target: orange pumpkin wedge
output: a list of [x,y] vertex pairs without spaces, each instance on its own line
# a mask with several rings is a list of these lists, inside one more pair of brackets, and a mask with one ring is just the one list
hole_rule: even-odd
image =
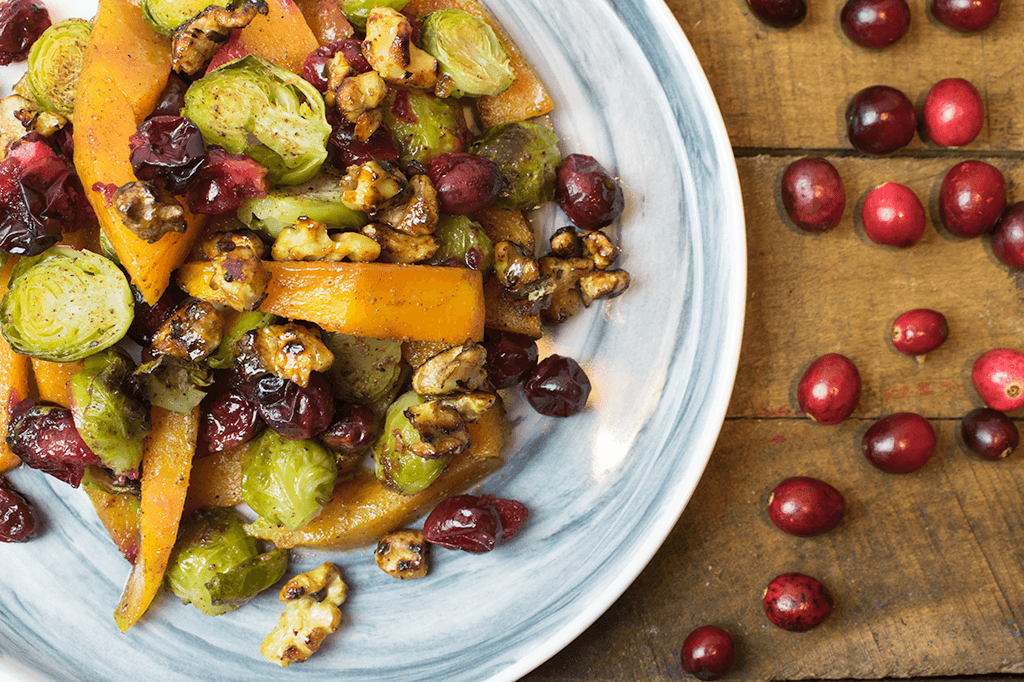
[[[482,279],[479,272],[464,268],[380,263],[280,262],[268,261],[263,263],[272,275],[259,310],[290,319],[312,322],[325,330],[381,339],[438,341],[461,343],[468,339],[479,341],[483,336],[484,306]],[[210,284],[215,267],[207,262],[190,262],[178,271],[178,284],[192,297],[217,302],[218,294]]]
[[238,40],[247,53],[255,54],[297,74],[301,73],[306,56],[321,45],[307,23],[298,5],[292,0],[268,0],[269,12],[266,16],[259,15],[246,27],[241,30]]
[[69,407],[69,400],[67,390],[67,384],[74,375],[81,370],[84,361],[61,363],[47,361],[34,358],[31,361],[32,371],[36,389],[36,394],[39,400],[58,404],[64,407]]
[[[20,458],[9,449],[3,436],[6,434],[13,400],[28,398],[31,367],[30,358],[14,351],[4,338],[0,335],[0,402],[0,454],[0,474],[20,464]],[[0,298],[5,294],[12,270],[19,258],[11,255],[0,271]]]

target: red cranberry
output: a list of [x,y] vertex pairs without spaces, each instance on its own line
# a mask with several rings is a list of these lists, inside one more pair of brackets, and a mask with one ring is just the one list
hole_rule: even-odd
[[591,391],[591,384],[583,369],[574,359],[553,354],[539,363],[525,383],[524,390],[527,400],[536,411],[547,416],[565,417],[574,415],[583,409]]
[[747,4],[758,19],[767,25],[778,28],[790,28],[802,22],[806,16],[807,8],[804,0],[747,0]]
[[991,237],[991,245],[995,256],[1004,264],[1011,268],[1018,270],[1024,270],[1024,201],[1009,205],[997,222]]
[[522,503],[516,500],[498,497],[488,494],[480,495],[481,503],[491,505],[498,514],[502,529],[499,535],[499,539],[508,539],[514,536],[518,532],[529,517],[528,508]]
[[927,419],[915,413],[895,413],[882,418],[871,425],[863,436],[862,443],[864,455],[873,466],[885,472],[897,474],[911,473],[923,467],[933,454],[936,444],[935,431]]
[[925,132],[932,142],[943,147],[956,147],[968,144],[976,138],[984,125],[984,107],[981,96],[971,83],[961,78],[948,78],[938,82],[930,89],[924,101],[922,111],[923,124]]
[[904,248],[912,246],[923,236],[926,225],[926,213],[920,200],[910,188],[894,182],[888,182],[873,189],[869,192],[862,206],[861,217],[865,233],[872,241],[878,244]]
[[500,192],[504,186],[504,179],[501,170],[494,161],[475,154],[464,152],[445,152],[433,158],[428,165],[428,175],[436,190],[439,204],[443,212],[453,215],[468,215],[488,205]]
[[6,438],[7,445],[13,453],[19,457],[26,466],[40,470],[75,487],[79,486],[87,466],[100,463],[100,459],[86,444],[75,427],[71,410],[58,405],[26,399],[16,404],[12,411]]
[[303,387],[292,381],[268,374],[251,381],[242,381],[237,385],[247,399],[256,403],[261,417],[267,426],[285,438],[293,440],[307,439],[322,433],[332,424],[334,413],[334,400],[330,384],[322,373],[312,372],[307,386]]
[[266,175],[267,169],[247,156],[240,154],[231,154],[221,147],[212,144],[208,149],[207,163],[195,176],[186,193],[186,199],[189,209],[194,213],[216,215],[237,210],[244,199],[265,196],[267,191]]
[[0,65],[7,65],[27,59],[31,46],[51,24],[51,18],[43,3],[33,0],[8,0],[0,5]]
[[206,159],[206,150],[201,131],[191,120],[180,116],[156,116],[143,122],[129,139],[130,159],[135,175],[142,180],[164,179],[168,190],[175,195],[183,195],[193,177],[200,170]]
[[14,543],[27,541],[36,533],[36,521],[32,506],[29,502],[14,486],[6,476],[0,475],[0,542]]
[[847,0],[840,13],[840,24],[847,37],[856,44],[869,49],[879,49],[884,48],[896,42],[905,35],[909,27],[911,18],[910,8],[905,0]]
[[968,450],[983,459],[994,461],[1007,457],[1019,446],[1019,431],[1014,422],[1004,413],[987,407],[974,409],[963,417],[961,424],[961,433],[964,443]]
[[980,31],[989,26],[996,18],[1000,8],[1001,0],[934,0],[931,6],[931,13],[940,23],[956,31],[963,33],[972,33]]
[[785,479],[772,492],[767,505],[768,514],[773,524],[785,533],[800,537],[811,537],[823,534],[833,529],[840,523],[845,511],[845,501],[843,496],[837,489],[821,480],[810,477],[799,476]]
[[171,72],[153,110],[150,114],[150,118],[161,116],[180,116],[185,104],[185,94],[189,86],[188,82],[175,73]]
[[846,193],[839,173],[829,161],[818,157],[808,157],[792,162],[786,169],[782,177],[781,194],[784,207],[789,218],[799,228],[808,232],[823,232],[833,228],[838,224],[846,206]]
[[154,305],[149,305],[140,291],[136,287],[130,286],[134,304],[134,316],[127,334],[129,338],[144,347],[151,343],[154,335],[170,318],[187,296],[175,286],[169,286]]
[[831,353],[819,357],[812,362],[802,376],[798,385],[797,398],[802,411],[813,420],[821,424],[835,425],[849,417],[857,406],[861,390],[861,380],[857,368],[849,358],[837,353]]
[[431,511],[424,523],[424,539],[428,542],[442,546],[448,549],[459,549],[473,553],[483,553],[492,550],[501,531],[500,517],[493,505],[483,501],[480,497],[471,495],[459,495],[443,500]]
[[381,123],[367,140],[357,140],[355,133],[355,124],[330,112],[328,119],[332,126],[332,132],[328,140],[335,150],[332,160],[334,166],[343,170],[354,165],[361,165],[372,160],[398,164],[401,152],[400,147],[385,124]]
[[681,651],[681,664],[685,671],[701,680],[717,680],[725,676],[733,667],[736,656],[734,641],[726,630],[712,625],[705,625],[694,630],[685,638]]
[[365,406],[349,402],[340,402],[336,404],[334,419],[328,428],[319,436],[322,442],[333,451],[337,453],[351,453],[363,449],[372,443],[376,434],[376,419],[372,410]]
[[987,406],[1003,412],[1009,412],[1024,407],[1024,353],[1013,349],[997,348],[983,353],[973,364],[971,376],[973,385]]
[[948,171],[941,185],[938,203],[940,218],[943,224],[950,233],[961,238],[975,237],[991,231],[995,226],[1007,205],[1007,186],[1005,178],[1000,170],[985,162],[974,160],[968,160],[957,164]]
[[583,230],[596,230],[610,224],[621,215],[624,207],[623,191],[617,181],[591,156],[579,154],[570,154],[563,159],[556,170],[555,198],[563,212],[576,227]]
[[916,130],[917,118],[914,104],[899,90],[889,86],[877,85],[865,88],[858,92],[850,102],[846,111],[846,118],[848,137],[855,148],[864,153],[872,155],[886,155],[903,148],[912,140]]
[[508,388],[523,381],[537,366],[538,358],[538,348],[535,340],[527,335],[487,328],[485,332],[483,345],[487,353],[485,366],[491,386],[496,389]]
[[260,416],[257,404],[247,399],[243,393],[235,387],[213,397],[205,407],[199,426],[197,450],[197,457],[230,449],[248,442],[262,431],[265,425]]
[[777,576],[769,583],[764,592],[762,602],[765,613],[769,620],[778,627],[790,631],[808,631],[819,625],[831,614],[834,604],[833,598],[825,586],[818,580],[805,574],[793,572]]
[[893,324],[890,337],[895,348],[906,355],[919,356],[924,355],[936,349],[944,343],[948,336],[948,326],[945,316],[937,311],[922,308],[907,311],[898,316]]
[[356,74],[366,73],[372,69],[361,52],[361,41],[354,39],[340,39],[318,48],[309,54],[304,61],[302,72],[302,77],[323,93],[327,91],[329,74],[327,72],[327,65],[338,51],[342,52],[346,60]]

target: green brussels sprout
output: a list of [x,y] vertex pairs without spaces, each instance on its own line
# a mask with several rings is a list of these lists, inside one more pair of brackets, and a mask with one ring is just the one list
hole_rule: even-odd
[[342,399],[368,406],[379,416],[383,414],[387,407],[395,398],[405,376],[400,343],[396,341],[353,336],[337,332],[323,332],[322,341],[334,355],[334,361],[327,373],[337,396]]
[[466,216],[457,216],[441,214],[434,234],[440,239],[440,247],[427,264],[467,267],[486,273],[494,267],[494,251],[492,243],[480,224]]
[[170,37],[175,30],[184,23],[192,19],[208,7],[214,5],[222,7],[227,7],[232,4],[232,0],[142,0],[141,7],[144,18],[155,30],[165,36]]
[[437,60],[442,70],[442,76],[451,79],[454,87],[448,96],[459,97],[477,97],[485,95],[497,95],[509,87],[515,79],[515,73],[510,64],[508,55],[492,28],[481,18],[459,9],[440,9],[428,14],[421,30],[421,38],[423,49]]
[[236,213],[239,220],[251,228],[262,232],[276,239],[285,227],[293,226],[303,216],[326,225],[330,229],[352,230],[360,228],[369,221],[364,213],[347,208],[341,201],[345,191],[340,184],[343,174],[325,168],[312,179],[299,185],[278,188],[269,192],[266,196],[244,200]]
[[365,32],[367,18],[371,9],[377,6],[381,6],[390,8],[400,12],[408,4],[410,0],[343,0],[342,4],[342,11],[351,24],[361,32]]
[[260,555],[258,540],[246,534],[241,516],[231,508],[205,507],[182,522],[165,574],[166,585],[186,604],[190,603],[204,614],[214,616],[233,611],[257,594],[280,580],[287,568],[288,558],[287,550],[280,549]]
[[258,56],[249,55],[218,68],[192,84],[186,92],[183,114],[198,126],[207,144],[220,145],[232,153],[244,153],[268,169],[267,180],[275,184],[299,184],[313,177],[327,156],[326,144],[332,128],[326,121],[324,99],[313,85],[296,75]]
[[114,263],[96,253],[55,246],[35,256],[21,259],[12,272],[9,290],[0,302],[0,333],[17,353],[55,362],[73,362],[114,345],[126,334],[134,315],[133,297],[126,277]]
[[225,331],[221,342],[216,351],[206,359],[207,366],[213,369],[230,369],[234,367],[237,341],[249,331],[267,326],[274,323],[278,319],[275,315],[256,311],[242,311],[230,323]]
[[41,109],[58,113],[72,120],[76,92],[84,55],[90,41],[92,24],[82,19],[65,19],[50,26],[31,47],[27,60],[26,82],[34,100]]
[[244,501],[261,517],[271,523],[284,526],[290,530],[297,530],[305,525],[320,512],[332,493],[337,477],[337,466],[334,455],[317,440],[290,440],[268,429],[249,443],[243,458],[241,491]]
[[83,440],[108,468],[119,475],[137,471],[143,452],[143,441],[151,428],[150,411],[134,375],[135,363],[127,353],[115,346],[99,352],[86,358],[80,371],[73,375],[68,385],[70,406],[76,428]]
[[166,355],[162,355],[157,358],[140,365],[136,373],[151,404],[169,410],[182,413],[190,413],[206,396],[206,392],[201,390],[213,384],[213,378],[208,368],[203,364]]
[[376,478],[384,485],[402,495],[411,495],[422,491],[432,484],[448,465],[452,457],[446,456],[429,459],[413,453],[404,448],[399,450],[399,436],[403,444],[410,444],[422,440],[419,433],[404,413],[409,407],[423,403],[427,400],[413,391],[408,391],[397,398],[387,411],[382,432],[371,449]]
[[434,157],[444,152],[463,151],[469,132],[460,106],[457,101],[441,98],[424,91],[392,88],[382,107],[385,122],[400,147],[400,163],[405,167],[414,161],[426,167]]
[[526,122],[510,122],[493,126],[485,131],[482,137],[471,144],[470,151],[493,161],[500,167],[506,185],[494,202],[499,207],[509,210],[529,210],[554,199],[556,170],[561,160],[557,135],[544,125]]

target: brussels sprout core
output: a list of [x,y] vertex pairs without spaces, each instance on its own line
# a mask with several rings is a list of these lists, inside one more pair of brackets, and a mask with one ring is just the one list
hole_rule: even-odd
[[0,303],[0,332],[16,352],[36,358],[56,362],[73,362],[112,346],[125,335],[133,319],[134,303],[127,279],[114,263],[95,253],[56,246],[36,256],[22,259],[12,273],[9,290]]
[[421,35],[424,50],[436,59],[442,67],[442,84],[450,80],[450,91],[437,90],[438,94],[457,97],[474,97],[486,95],[497,95],[509,87],[515,78],[515,74],[509,62],[508,55],[490,26],[482,19],[459,9],[442,9],[430,13],[424,23]]
[[41,109],[56,112],[72,120],[76,90],[85,51],[89,44],[92,27],[90,23],[81,19],[67,19],[50,26],[33,45],[29,54],[26,80],[33,97]]

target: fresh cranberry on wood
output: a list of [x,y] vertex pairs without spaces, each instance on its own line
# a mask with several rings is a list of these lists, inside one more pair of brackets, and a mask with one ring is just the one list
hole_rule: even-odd
[[995,256],[1005,265],[1016,270],[1024,270],[1024,201],[1011,204],[1006,208],[994,227],[991,237],[991,245]]
[[781,183],[781,195],[784,208],[791,221],[800,229],[809,232],[823,232],[835,227],[839,222],[846,206],[846,192],[839,173],[833,165],[825,159],[817,157],[806,157],[790,163],[784,172]]
[[882,85],[877,85],[861,89],[851,100],[846,111],[846,118],[848,137],[855,148],[864,153],[872,155],[887,155],[905,147],[913,139],[917,125],[917,117],[914,105],[904,93],[893,87]]
[[855,364],[847,357],[837,353],[829,353],[814,360],[807,368],[799,381],[797,393],[798,401],[802,411],[813,420],[823,425],[834,425],[840,423],[849,417],[857,406],[861,391],[861,379]]
[[862,446],[865,457],[875,467],[888,473],[903,474],[914,472],[924,466],[933,454],[937,442],[935,431],[926,418],[914,413],[905,412],[892,414],[880,419],[870,426],[862,438]]
[[882,49],[896,42],[906,34],[911,20],[911,12],[906,0],[847,0],[840,13],[840,24],[846,36],[856,44],[869,49]]
[[963,417],[961,424],[961,434],[964,444],[970,452],[985,460],[996,461],[1009,456],[1019,445],[1019,431],[1013,420],[1003,413],[988,407],[982,407],[971,411]]
[[889,182],[872,189],[868,194],[862,206],[861,219],[865,233],[874,243],[901,248],[908,248],[918,242],[924,233],[927,221],[924,206],[913,190],[899,183]]
[[1024,353],[1014,349],[998,348],[987,351],[977,358],[972,368],[971,377],[973,385],[987,406],[1003,412],[1009,412],[1024,407]]
[[835,528],[841,521],[845,512],[845,501],[843,495],[835,488],[829,484],[813,477],[799,476],[785,479],[775,487],[768,501],[767,508],[769,517],[776,527],[788,534],[800,537],[811,537],[823,534]]
[[936,144],[943,147],[958,147],[968,144],[974,140],[980,132],[984,124],[984,105],[978,90],[968,81],[961,78],[948,78],[937,82],[929,91],[923,103],[922,114],[923,123],[926,135]]
[[996,19],[1001,5],[1001,0],[933,0],[930,9],[933,16],[942,24],[949,28],[962,33],[972,33],[984,30]]
[[778,627],[790,631],[808,631],[820,625],[832,612],[834,605],[833,597],[822,583],[813,577],[800,573],[794,572],[780,575],[774,578],[765,589],[762,599],[763,608],[768,620]]
[[807,8],[805,0],[747,0],[747,4],[756,17],[765,24],[777,28],[790,28],[799,24],[806,18]]
[[701,680],[707,681],[720,679],[730,672],[735,662],[736,656],[735,644],[730,634],[724,629],[711,625],[705,625],[695,629],[685,639],[680,653],[681,665],[685,671]]
[[941,184],[938,203],[940,220],[950,233],[961,238],[977,237],[993,230],[1005,210],[1007,203],[1007,185],[1004,175],[998,168],[980,160],[966,160],[955,165],[948,171]]
[[893,324],[890,336],[892,343],[897,350],[907,355],[918,356],[924,355],[936,349],[944,343],[949,333],[947,320],[942,313],[929,309],[920,308],[907,311],[898,316]]

